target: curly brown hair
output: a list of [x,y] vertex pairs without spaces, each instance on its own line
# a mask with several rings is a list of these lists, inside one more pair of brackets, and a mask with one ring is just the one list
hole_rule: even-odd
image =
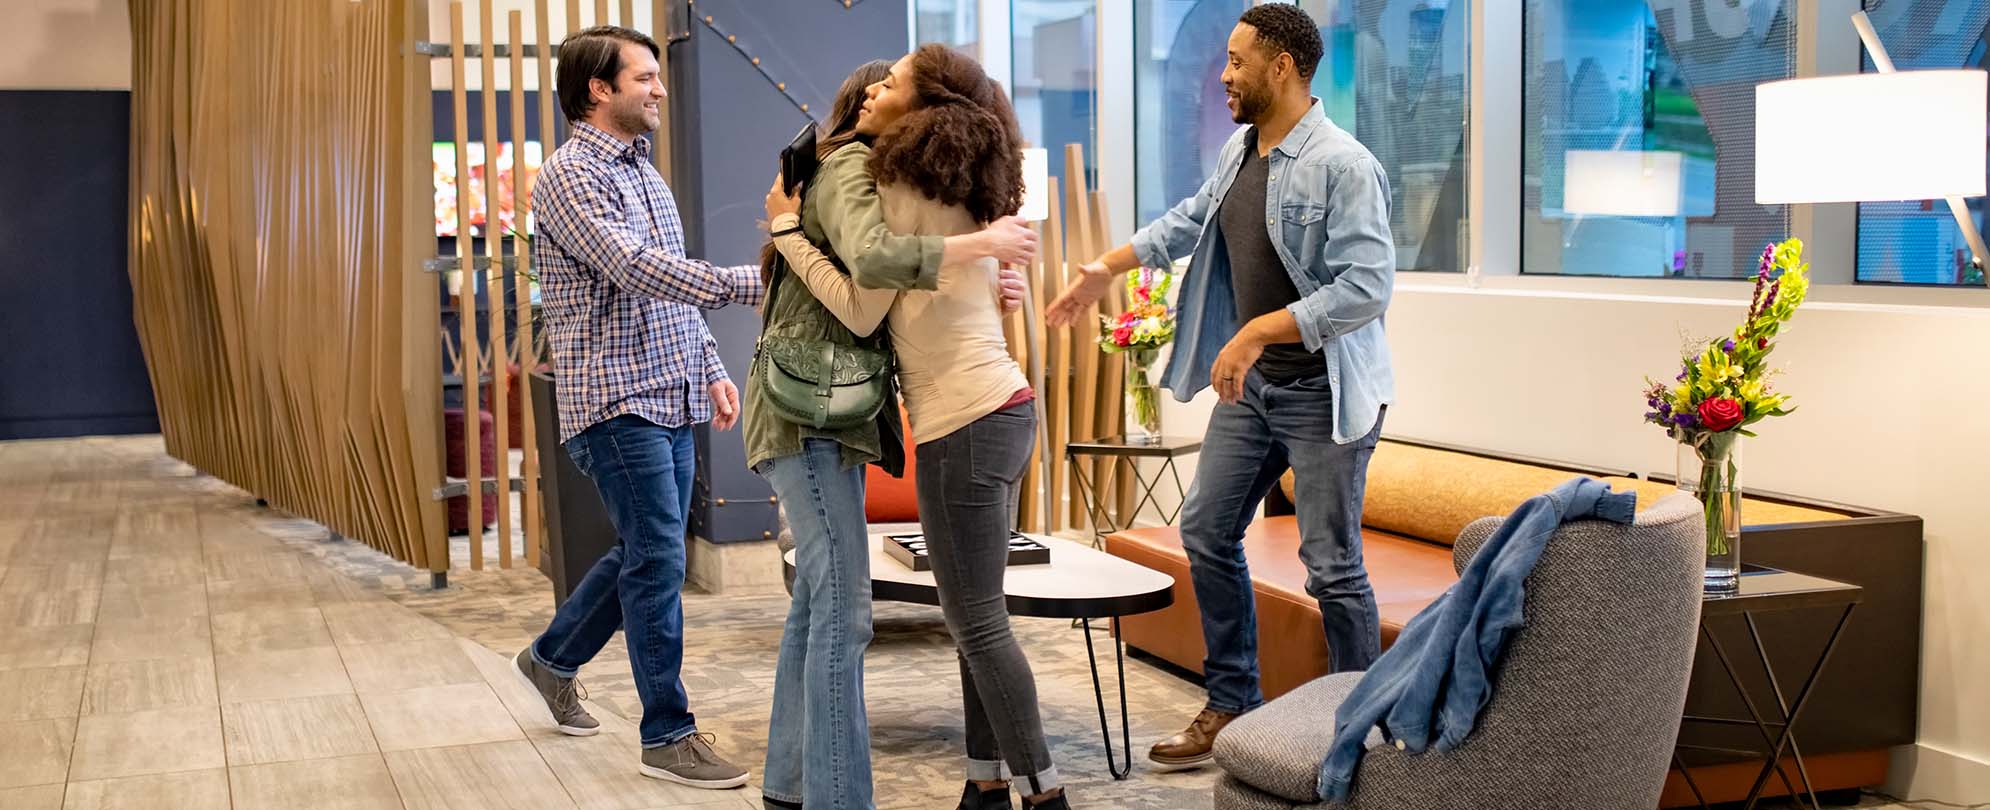
[[1016,117],[1003,89],[972,58],[941,44],[926,44],[912,55],[914,98],[912,109],[878,137],[867,167],[878,185],[902,184],[919,190],[923,195],[946,205],[963,205],[976,221],[985,224],[1018,211],[1023,201],[1022,141]]

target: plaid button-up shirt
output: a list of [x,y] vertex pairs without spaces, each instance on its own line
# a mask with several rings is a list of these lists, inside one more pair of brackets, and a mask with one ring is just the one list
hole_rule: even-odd
[[707,421],[713,416],[707,385],[728,378],[700,309],[716,309],[734,303],[756,305],[765,294],[757,266],[721,267],[685,256],[682,225],[671,194],[650,162],[650,140],[640,137],[628,145],[589,124],[575,122],[571,137],[546,161],[531,191],[537,236],[531,242],[532,263],[539,274],[558,387],[559,427],[562,441],[615,416],[632,413],[669,428]]

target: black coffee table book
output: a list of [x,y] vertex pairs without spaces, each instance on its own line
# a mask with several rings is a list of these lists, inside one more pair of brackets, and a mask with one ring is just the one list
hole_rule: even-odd
[[[883,546],[885,553],[914,572],[931,571],[931,562],[923,534],[886,534]],[[1050,552],[1046,546],[1020,533],[1012,533],[1009,542],[1007,566],[1050,564]]]

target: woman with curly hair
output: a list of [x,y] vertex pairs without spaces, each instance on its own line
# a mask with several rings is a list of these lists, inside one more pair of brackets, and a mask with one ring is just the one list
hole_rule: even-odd
[[[932,275],[852,265],[852,277],[811,273],[809,285],[824,300],[852,300],[883,311],[898,358],[898,375],[914,434],[919,511],[946,622],[956,642],[963,683],[968,776],[960,806],[965,810],[1011,807],[1004,767],[1025,783],[1024,807],[1068,808],[1045,742],[1031,669],[1010,628],[1003,583],[1018,486],[1031,456],[1035,431],[1034,393],[1007,348],[997,298],[997,263],[984,259],[970,266]],[[870,86],[855,129],[876,140],[867,165],[880,190],[886,224],[897,233],[936,235],[967,234],[1015,213],[1022,203],[1021,139],[1015,115],[1003,91],[974,60],[944,46],[928,45],[899,60],[884,79]],[[824,211],[825,221],[836,222],[837,212]]]
[[[874,806],[863,685],[862,655],[872,635],[868,538],[864,511],[866,463],[901,476],[905,456],[897,397],[889,392],[876,420],[852,428],[821,430],[789,421],[771,406],[761,373],[750,374],[744,398],[747,463],[771,483],[794,538],[796,573],[778,660],[763,795],[767,808],[869,810]],[[858,295],[844,270],[816,246],[831,248],[843,265],[862,273],[936,278],[962,271],[984,279],[982,259],[1025,262],[1034,257],[1035,236],[1019,222],[998,220],[986,228],[922,235],[888,229],[876,182],[868,175],[869,141],[855,131],[868,87],[886,78],[891,62],[878,61],[861,67],[844,82],[818,135],[816,168],[804,201],[783,195],[779,179],[766,200],[772,237],[763,254],[762,269],[772,291],[762,312],[763,336],[859,343],[879,329],[894,296]],[[1024,293],[1020,273],[1004,273],[1003,307],[1020,307]],[[772,278],[776,250],[789,261],[779,280]],[[808,284],[830,291],[818,297]]]

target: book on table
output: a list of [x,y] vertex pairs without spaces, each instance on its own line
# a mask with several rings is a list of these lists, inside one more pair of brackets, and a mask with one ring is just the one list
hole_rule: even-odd
[[[885,553],[911,570],[917,572],[931,571],[931,563],[927,542],[922,533],[886,534],[882,542]],[[1050,549],[1036,540],[1020,533],[1012,532],[1009,539],[1007,566],[1013,566],[1050,564]]]

